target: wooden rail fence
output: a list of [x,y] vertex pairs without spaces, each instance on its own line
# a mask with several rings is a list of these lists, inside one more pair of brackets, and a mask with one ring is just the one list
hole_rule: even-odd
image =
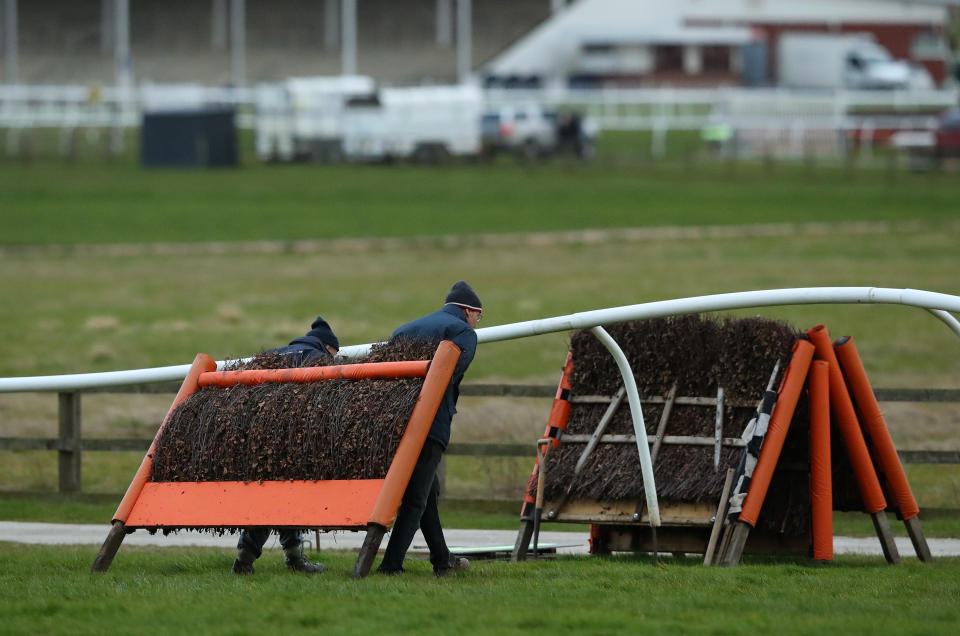
[[[65,493],[82,491],[81,459],[83,451],[134,451],[145,452],[153,439],[82,438],[82,426],[81,399],[83,392],[60,392],[59,397],[59,436],[53,438],[0,437],[0,451],[56,451],[58,455],[59,491]],[[527,457],[533,460],[536,454],[534,443],[493,442],[456,442],[449,445],[446,455],[484,457]],[[557,387],[544,385],[496,384],[466,384],[461,387],[461,396],[481,397],[553,398]],[[875,393],[879,402],[960,402],[960,389],[876,389]],[[960,450],[899,450],[900,459],[907,464],[960,464]],[[108,388],[89,391],[85,393],[176,393],[178,386],[171,383]]]

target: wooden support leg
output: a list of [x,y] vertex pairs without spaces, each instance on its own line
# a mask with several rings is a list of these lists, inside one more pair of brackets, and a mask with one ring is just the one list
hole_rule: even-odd
[[703,562],[704,565],[711,565],[717,544],[726,514],[727,504],[728,499],[733,480],[736,470],[730,467],[727,472],[723,488],[706,550]]
[[909,519],[903,520],[917,556],[922,562],[931,562],[933,558],[929,548],[918,517],[914,516]]
[[534,525],[532,520],[522,520],[521,524],[513,551],[512,550],[510,561],[515,562],[525,560],[530,540],[534,529]]
[[728,523],[723,528],[723,533],[718,548],[715,553],[712,563],[720,565],[728,549],[730,540],[732,533],[733,525]]
[[369,523],[367,529],[367,533],[359,553],[352,575],[352,579],[360,579],[367,576],[371,568],[386,530],[385,526],[375,523]]
[[876,532],[881,544],[882,551],[888,563],[893,564],[898,564],[900,559],[889,522],[884,510],[871,514],[871,516]]
[[91,567],[91,572],[106,572],[109,568],[126,534],[125,524],[121,521],[116,521],[113,524],[100,550]]
[[748,523],[738,520],[732,526],[732,530],[727,550],[722,559],[721,566],[734,566],[739,565],[751,527]]

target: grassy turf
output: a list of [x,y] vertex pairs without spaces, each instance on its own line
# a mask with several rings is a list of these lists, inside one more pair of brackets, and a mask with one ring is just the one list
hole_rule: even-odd
[[[0,164],[0,243],[7,245],[219,240],[431,235],[652,225],[737,224],[760,222],[894,220],[894,232],[848,236],[805,232],[794,236],[675,239],[600,243],[445,246],[440,242],[367,250],[260,253],[238,244],[176,255],[146,251],[0,251],[0,327],[7,336],[0,351],[0,376],[100,371],[188,363],[199,350],[220,358],[247,355],[298,336],[319,312],[329,319],[345,344],[385,339],[397,324],[435,308],[453,279],[468,278],[485,298],[484,326],[637,302],[748,289],[818,285],[881,285],[960,293],[956,275],[960,230],[953,219],[959,186],[951,177],[791,166],[613,163],[637,141],[624,136],[598,165],[552,164],[520,167],[509,161],[436,170],[404,166],[250,166],[234,171],[193,172],[143,171],[131,165]],[[811,306],[739,311],[786,319],[802,329],[824,321],[835,335],[853,333],[875,386],[954,387],[960,385],[960,360],[955,338],[926,312],[896,307]],[[482,346],[467,380],[556,382],[568,338],[562,334]],[[165,411],[170,398],[86,395],[84,399],[84,436],[149,437]],[[546,406],[534,414],[465,400],[454,431],[455,440],[531,440],[542,431]],[[888,410],[895,440],[904,447],[958,448],[955,407]],[[57,431],[54,396],[0,395],[0,435],[51,436]],[[505,460],[503,464],[467,467],[451,463],[448,481],[464,496],[486,496],[492,484],[475,479],[485,472],[497,490],[522,485],[530,462]],[[0,488],[55,488],[55,462],[51,453],[2,453]],[[85,453],[84,483],[94,493],[123,490],[139,460],[138,453]],[[957,507],[957,479],[936,474],[936,498],[921,497],[921,504]]]
[[671,162],[629,165],[601,161],[594,165],[558,163],[520,167],[510,162],[490,165],[458,165],[439,170],[412,166],[249,166],[238,169],[200,172],[143,170],[134,165],[58,164],[0,164],[0,244],[97,243],[134,243],[164,241],[245,240],[457,234],[542,231],[616,227],[854,220],[954,219],[957,182],[949,175],[890,174],[875,170],[850,173],[842,169],[824,167],[812,174],[805,168],[787,164],[771,169],[747,163],[732,170],[721,164]]
[[476,561],[470,573],[451,579],[435,580],[425,561],[408,561],[406,576],[390,578],[373,577],[357,583],[348,579],[355,555],[348,553],[323,554],[329,572],[312,580],[286,572],[273,550],[260,560],[254,577],[236,578],[227,571],[233,555],[224,550],[122,548],[110,572],[92,576],[88,571],[95,551],[91,548],[49,548],[0,544],[3,632],[91,633],[145,631],[156,633],[281,633],[315,631],[338,634],[397,632],[523,634],[539,631],[593,634],[618,634],[635,632],[746,633],[775,630],[779,633],[950,633],[960,617],[960,559],[940,559],[932,565],[921,565],[911,558],[898,567],[885,566],[880,558],[842,557],[833,568],[813,568],[795,562],[755,562],[736,568],[702,568],[692,559],[651,564],[647,558],[627,557],[601,559],[580,557],[516,564]]

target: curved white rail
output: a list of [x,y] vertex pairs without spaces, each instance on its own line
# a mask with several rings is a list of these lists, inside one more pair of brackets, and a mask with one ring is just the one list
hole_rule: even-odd
[[592,332],[608,350],[614,358],[622,376],[631,413],[640,463],[650,525],[654,527],[660,527],[661,523],[651,455],[637,386],[633,372],[625,354],[616,342],[603,327],[598,326],[591,329]]
[[[817,287],[739,292],[659,301],[577,313],[569,315],[477,329],[479,343],[501,341],[563,331],[591,328],[608,324],[667,316],[766,306],[812,304],[899,304],[927,309],[960,336],[960,323],[947,312],[960,312],[960,297],[952,295],[920,290],[871,287]],[[0,379],[0,392],[66,391],[133,384],[183,380],[190,364],[165,367],[97,373],[9,378]],[[346,357],[362,356],[373,345],[365,344],[345,347],[339,352]]]

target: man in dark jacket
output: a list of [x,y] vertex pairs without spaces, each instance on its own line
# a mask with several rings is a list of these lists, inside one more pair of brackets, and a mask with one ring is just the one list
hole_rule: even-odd
[[[339,350],[339,342],[329,324],[319,315],[311,326],[311,330],[305,335],[292,341],[288,345],[264,352],[281,354],[289,359],[288,367],[307,366],[321,360],[329,360],[336,356]],[[243,529],[238,544],[238,554],[231,570],[237,574],[250,574],[254,573],[253,562],[261,556],[263,547],[272,529],[263,527]],[[312,574],[322,573],[325,569],[322,563],[312,563],[303,556],[301,533],[297,530],[284,529],[278,531],[287,567],[292,570]]]
[[450,439],[451,420],[456,411],[460,383],[476,352],[477,338],[474,330],[480,320],[482,305],[478,296],[465,281],[456,282],[446,297],[444,306],[439,310],[400,326],[393,334],[392,339],[403,338],[433,342],[449,340],[459,347],[461,352],[449,384],[443,397],[403,497],[379,571],[384,574],[398,574],[404,571],[402,566],[406,552],[419,526],[430,551],[430,559],[436,576],[444,576],[455,570],[467,570],[470,563],[464,558],[452,558],[446,545],[438,512],[439,483],[437,473],[440,461]]

